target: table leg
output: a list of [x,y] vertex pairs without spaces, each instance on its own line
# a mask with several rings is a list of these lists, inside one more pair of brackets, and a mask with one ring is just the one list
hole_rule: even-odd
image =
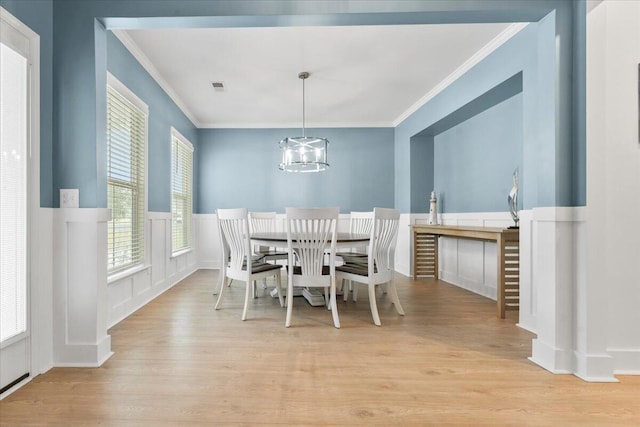
[[500,239],[497,243],[497,312],[497,316],[502,319],[506,318],[505,317],[505,248],[505,243],[504,238],[502,235]]
[[418,252],[417,241],[417,233],[414,229],[413,236],[413,279],[416,280],[418,279],[418,275],[417,262],[418,257],[417,250]]
[[433,235],[433,248],[434,258],[433,262],[434,266],[434,279],[438,281],[439,275],[439,237],[441,237],[437,235]]
[[413,238],[413,276],[415,281],[421,276],[432,276],[438,280],[438,235],[427,233],[419,233],[414,231]]

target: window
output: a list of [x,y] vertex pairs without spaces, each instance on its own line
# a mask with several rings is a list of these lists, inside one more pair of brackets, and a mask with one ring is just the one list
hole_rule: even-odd
[[108,224],[108,273],[112,274],[142,264],[144,260],[144,222],[146,206],[145,199],[145,159],[148,109],[146,105],[123,85],[109,74],[107,90],[107,174],[108,206],[111,211],[111,219]]
[[171,133],[172,154],[171,157],[171,180],[172,248],[172,254],[189,249],[191,245],[192,190],[192,181],[193,147],[191,143],[187,140],[178,132],[172,128]]

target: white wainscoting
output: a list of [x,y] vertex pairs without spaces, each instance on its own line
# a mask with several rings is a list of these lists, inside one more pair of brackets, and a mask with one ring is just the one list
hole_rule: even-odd
[[[587,235],[585,207],[550,207],[533,209],[531,228],[531,248],[532,254],[531,277],[531,285],[536,297],[536,329],[537,337],[532,342],[532,361],[554,373],[569,373],[576,374],[589,381],[615,381],[612,375],[611,360],[608,354],[589,354],[582,351],[580,344],[585,328],[588,328],[581,313],[582,293],[586,286],[587,259],[586,255]],[[588,370],[589,374],[580,374]]]
[[[441,237],[439,248],[439,274],[441,279],[476,293],[495,300],[497,299],[497,243],[453,238]],[[508,212],[491,212],[489,213],[449,213],[440,215],[440,223],[444,225],[474,226],[485,227],[500,227],[505,228],[514,224]]]
[[199,268],[208,269],[220,269],[221,249],[217,226],[217,214],[194,214],[193,218],[195,241],[195,248],[197,256]]
[[147,229],[146,236],[147,265],[143,268],[130,275],[108,283],[108,326],[110,327],[116,324],[198,269],[197,248],[201,236],[197,227],[200,222],[194,218],[193,236],[194,250],[173,257],[171,253],[171,214],[162,212],[148,212],[146,225]]
[[[171,257],[170,214],[150,212],[147,219],[147,265],[133,274],[108,283],[106,271],[106,241],[107,209],[42,209],[38,222],[42,233],[42,249],[37,258],[44,260],[34,272],[36,297],[33,302],[43,310],[33,318],[34,373],[46,371],[50,366],[99,366],[112,354],[107,329],[121,320],[199,268],[219,268],[221,255],[215,214],[201,214],[193,216],[194,250],[175,257]],[[520,211],[520,326],[537,334],[532,344],[532,361],[554,373],[575,373],[586,380],[613,381],[612,366],[619,372],[638,373],[634,370],[640,353],[637,348],[609,348],[600,355],[580,344],[587,339],[581,305],[581,296],[587,282],[586,253],[587,233],[585,208],[553,208]],[[494,243],[442,238],[440,254],[441,278],[451,283],[489,297],[496,298],[496,248]],[[427,222],[427,214],[402,214],[396,256],[396,268],[399,273],[409,276],[412,269],[412,237],[409,225]],[[445,214],[439,218],[443,224],[507,227],[512,223],[508,212]],[[339,223],[340,232],[349,229],[349,214],[342,214]],[[279,214],[277,230],[284,231],[284,214]],[[48,321],[54,326],[50,335],[43,327]],[[47,277],[51,271],[51,293],[47,291]],[[47,312],[50,300],[53,308]]]
[[[33,318],[34,373],[47,371],[50,366],[99,366],[112,354],[107,329],[145,304],[199,268],[220,268],[220,245],[215,214],[201,214],[193,216],[194,250],[175,257],[170,256],[170,213],[149,213],[147,220],[147,266],[130,275],[108,283],[106,271],[106,239],[107,209],[41,209],[39,221],[42,234],[42,247],[36,258],[44,260],[33,273],[36,295],[32,302],[43,310]],[[613,364],[619,373],[633,373],[640,353],[637,348],[608,348],[604,354],[594,354],[579,344],[585,340],[581,310],[581,293],[587,283],[585,250],[587,241],[585,208],[539,208],[520,212],[520,326],[537,334],[532,344],[532,361],[554,373],[575,373],[585,379],[599,381],[615,380],[611,374]],[[496,279],[496,249],[494,243],[442,238],[440,255],[441,277],[448,282],[495,299]],[[409,225],[427,222],[427,214],[402,214],[396,256],[396,270],[409,277],[412,267],[412,237]],[[439,219],[445,224],[507,227],[512,223],[508,212],[445,214]],[[339,231],[348,231],[349,214],[340,215]],[[284,218],[282,213],[278,218],[277,229],[283,232]],[[48,334],[42,325],[53,324],[52,332]]]
[[395,261],[395,271],[408,277],[412,277],[412,260],[413,236],[411,230],[410,225],[415,223],[415,219],[424,217],[426,222],[427,215],[411,214],[401,214],[399,223],[398,238],[396,246]]

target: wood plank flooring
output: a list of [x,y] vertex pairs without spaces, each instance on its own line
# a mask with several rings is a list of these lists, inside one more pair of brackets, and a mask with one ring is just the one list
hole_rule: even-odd
[[341,425],[394,426],[448,424],[465,425],[640,425],[640,377],[620,376],[620,383],[587,383],[571,375],[553,375],[527,360],[530,354],[532,335],[516,326],[517,312],[508,312],[505,321],[495,318],[495,302],[440,281],[430,280],[413,281],[397,274],[396,281],[406,316],[398,316],[387,295],[378,294],[382,327],[373,326],[364,286],[357,302],[338,303],[342,329],[333,329],[331,315],[325,308],[309,306],[302,298],[295,298],[292,328],[284,329],[285,309],[261,290],[257,299],[251,301],[246,322],[240,321],[245,285],[234,281],[220,310],[213,311],[217,271],[201,269],[111,329],[113,355],[100,369],[54,368],[0,402],[0,426],[45,425],[188,426],[209,425]]

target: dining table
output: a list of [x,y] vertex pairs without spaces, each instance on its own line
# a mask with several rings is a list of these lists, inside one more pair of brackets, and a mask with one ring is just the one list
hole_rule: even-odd
[[[366,248],[369,244],[370,238],[369,234],[342,232],[338,232],[336,236],[336,251],[361,248]],[[251,233],[250,238],[252,243],[261,246],[267,246],[286,250],[288,246],[287,232],[263,232],[261,233]],[[325,302],[324,298],[318,290],[311,290],[305,289],[300,294],[313,306],[323,306]],[[277,288],[271,292],[272,297],[277,297]]]
[[[252,233],[250,236],[252,243],[262,246],[266,246],[280,248],[287,248],[287,232],[264,232],[262,233]],[[364,234],[344,232],[337,232],[336,249],[360,248],[368,246],[370,238],[370,234]]]

